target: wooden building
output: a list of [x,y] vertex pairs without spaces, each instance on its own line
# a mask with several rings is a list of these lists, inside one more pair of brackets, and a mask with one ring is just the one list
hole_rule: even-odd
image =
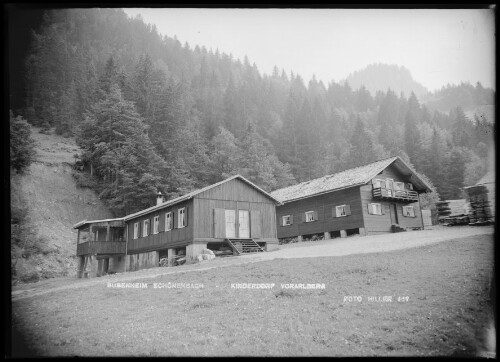
[[271,195],[282,203],[276,207],[278,239],[296,237],[300,239],[318,234],[327,239],[355,234],[367,235],[423,228],[423,224],[418,194],[432,190],[429,185],[399,157],[392,157],[363,166],[354,168],[271,192]]
[[[236,175],[213,185],[192,192],[180,197],[164,202],[160,194],[155,206],[115,220],[121,222],[125,230],[125,248],[119,256],[125,257],[124,270],[129,271],[158,266],[160,258],[166,257],[170,260],[180,254],[191,260],[195,258],[205,249],[217,250],[222,246],[229,246],[238,254],[251,250],[270,250],[278,246],[275,207],[278,201],[266,192],[240,175]],[[97,230],[97,225],[107,225],[102,222],[84,222],[77,224],[74,228],[81,228],[86,225]],[[95,242],[99,241],[99,235],[94,233],[92,237]],[[77,255],[84,255],[82,247],[77,251]],[[97,249],[89,250],[97,258],[100,254],[95,254]]]
[[83,276],[100,276],[112,272],[119,272],[124,271],[125,265],[126,244],[125,225],[123,218],[100,220],[82,221],[74,225],[74,228],[78,230],[77,243],[77,250],[76,254],[79,258],[77,275],[80,279]]

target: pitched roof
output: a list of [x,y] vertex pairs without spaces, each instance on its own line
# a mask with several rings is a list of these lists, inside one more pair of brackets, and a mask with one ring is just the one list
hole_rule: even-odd
[[123,221],[124,218],[123,217],[121,218],[104,219],[96,220],[83,220],[77,223],[72,227],[75,229],[81,228],[80,227],[88,224],[103,223],[110,222]]
[[125,222],[126,221],[155,211],[181,202],[190,199],[199,194],[213,188],[235,179],[239,179],[254,188],[268,197],[279,205],[280,201],[256,185],[240,175],[235,175],[217,183],[208,186],[191,192],[187,194],[165,202],[159,205],[154,206],[126,216],[123,218]]
[[305,198],[333,191],[366,184],[378,174],[392,164],[403,174],[410,178],[410,181],[416,186],[417,190],[429,191],[432,188],[408,165],[402,160],[396,156],[371,163],[367,165],[361,166],[323,177],[273,191],[271,195],[279,200],[283,203]]

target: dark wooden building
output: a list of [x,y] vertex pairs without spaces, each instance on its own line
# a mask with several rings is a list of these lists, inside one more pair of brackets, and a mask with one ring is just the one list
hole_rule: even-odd
[[423,224],[418,194],[432,190],[429,185],[399,157],[393,157],[365,165],[274,191],[270,194],[282,203],[276,207],[278,239],[294,237],[302,238],[320,234],[327,239],[355,234],[367,235],[422,228]]
[[217,250],[222,245],[229,245],[236,254],[251,250],[270,250],[278,246],[275,207],[278,201],[266,192],[240,175],[236,175],[213,185],[192,192],[180,197],[164,202],[161,195],[155,206],[118,219],[124,225],[126,244],[122,255],[125,257],[124,269],[128,271],[157,266],[161,258],[166,257],[170,260],[179,255],[185,255],[188,260],[193,260],[205,249]]
[[125,264],[126,244],[125,225],[123,218],[100,220],[82,221],[74,225],[74,228],[78,230],[77,243],[78,268],[77,275],[80,279],[83,276],[100,276],[112,272],[124,272]]

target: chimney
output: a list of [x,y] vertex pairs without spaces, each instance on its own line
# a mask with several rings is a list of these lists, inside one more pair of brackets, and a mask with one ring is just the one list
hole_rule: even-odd
[[157,196],[157,200],[156,205],[159,205],[163,203],[164,201],[163,195],[162,195],[161,191],[158,191]]

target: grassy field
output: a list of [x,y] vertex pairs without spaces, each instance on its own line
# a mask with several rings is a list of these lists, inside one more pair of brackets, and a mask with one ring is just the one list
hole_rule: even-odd
[[[483,332],[490,316],[489,286],[493,264],[493,239],[491,234],[472,238],[462,238],[424,247],[385,253],[332,257],[276,260],[140,280],[149,287],[139,289],[109,288],[106,283],[56,292],[13,301],[13,336],[18,343],[13,350],[14,355],[67,356],[367,356],[472,356],[482,349]],[[153,288],[153,283],[203,283],[204,289]],[[273,289],[233,289],[230,283],[276,283]],[[325,289],[297,289],[281,288],[281,283],[325,283]],[[392,302],[382,302],[384,296],[392,296]]]

